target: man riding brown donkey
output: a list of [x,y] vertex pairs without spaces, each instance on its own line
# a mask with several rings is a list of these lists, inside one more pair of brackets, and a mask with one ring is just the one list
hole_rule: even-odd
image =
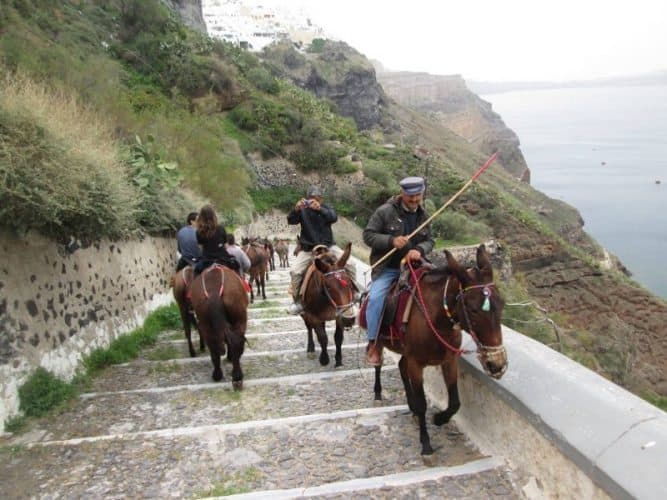
[[[466,268],[459,264],[450,252],[444,250],[448,265],[436,269],[430,264],[419,266],[434,245],[428,226],[431,220],[453,202],[495,160],[495,153],[456,194],[431,217],[427,216],[422,206],[425,183],[421,177],[405,177],[400,183],[401,191],[373,213],[363,234],[364,240],[371,248],[372,281],[369,295],[359,315],[359,323],[368,329],[367,361],[375,367],[375,400],[382,400],[381,374],[383,345],[401,356],[398,364],[409,408],[419,423],[419,438],[424,456],[434,452],[426,425],[426,400],[423,371],[426,366],[440,366],[448,396],[447,408],[435,414],[433,422],[439,426],[447,423],[460,407],[458,391],[458,357],[466,352],[475,352],[486,374],[496,379],[500,379],[508,368],[507,353],[502,341],[502,313],[504,303],[494,282],[492,266],[483,244],[478,247],[475,267]],[[475,351],[461,349],[462,330],[467,331],[476,345]],[[388,298],[396,279],[399,284]]]
[[[301,229],[298,240],[301,250],[292,263],[290,272],[291,280],[291,291],[294,302],[288,309],[288,313],[296,315],[303,313],[303,307],[300,296],[300,291],[304,276],[313,259],[312,250],[318,246],[324,246],[339,259],[343,254],[343,250],[335,246],[331,225],[337,221],[337,214],[335,209],[330,205],[323,203],[323,191],[317,186],[309,186],[305,198],[301,198],[287,216],[288,225],[300,225]],[[356,269],[353,263],[348,260],[344,268],[355,285],[355,300],[358,288],[356,284]]]
[[373,268],[371,285],[366,309],[367,333],[367,362],[374,367],[382,364],[381,345],[376,341],[387,296],[391,286],[399,279],[401,261],[419,262],[433,249],[434,243],[428,224],[410,239],[407,237],[424,222],[428,219],[428,215],[422,205],[425,183],[422,177],[407,177],[400,181],[400,194],[391,198],[373,213],[363,233],[363,240],[371,248],[370,261],[372,266],[395,248],[392,256]]

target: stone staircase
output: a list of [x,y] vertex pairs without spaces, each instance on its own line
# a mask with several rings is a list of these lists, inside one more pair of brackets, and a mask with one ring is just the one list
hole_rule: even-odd
[[239,498],[348,497],[379,498],[521,498],[512,470],[499,458],[485,456],[451,423],[441,428],[429,427],[435,454],[428,458],[421,457],[417,424],[408,412],[396,363],[389,358],[383,371],[384,402],[376,406],[373,401],[373,371],[364,365],[364,335],[355,328],[345,332],[343,367],[320,366],[316,357],[307,357],[305,328],[300,317],[286,316],[288,271],[280,269],[271,273],[266,300],[251,305],[247,349],[241,361],[245,376],[243,392],[231,390],[229,364],[224,362],[225,382],[211,382],[212,365],[206,352],[190,359],[182,331],[164,332],[159,343],[133,362],[108,368],[91,389],[59,415],[33,422],[27,431],[4,441],[0,457],[0,498],[197,498],[234,495]]

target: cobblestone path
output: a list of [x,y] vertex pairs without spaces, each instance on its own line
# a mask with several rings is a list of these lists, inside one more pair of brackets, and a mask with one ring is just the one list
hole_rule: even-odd
[[[0,442],[0,498],[196,498],[226,496],[237,498],[463,498],[467,499],[522,498],[511,471],[499,458],[483,456],[452,423],[440,428],[428,425],[436,453],[426,459],[421,457],[417,424],[408,412],[396,362],[387,358],[383,376],[384,400],[380,406],[373,402],[373,372],[364,365],[364,337],[356,328],[346,331],[342,367],[320,366],[316,357],[306,356],[306,331],[300,318],[286,316],[288,272],[280,269],[271,273],[266,299],[250,306],[249,343],[241,362],[245,373],[244,390],[236,393],[230,388],[230,364],[224,363],[225,381],[212,383],[212,367],[207,352],[190,359],[182,331],[164,332],[159,344],[131,363],[111,367],[94,382],[94,387],[58,415],[31,423],[27,431]],[[329,324],[329,353],[333,359],[333,324]],[[154,361],[156,352],[173,359]]]

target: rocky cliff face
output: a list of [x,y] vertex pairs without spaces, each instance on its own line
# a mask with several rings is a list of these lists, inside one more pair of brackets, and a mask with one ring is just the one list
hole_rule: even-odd
[[360,130],[368,129],[379,123],[381,115],[381,107],[384,102],[384,95],[376,80],[374,71],[356,70],[347,74],[341,82],[330,82],[321,77],[316,71],[312,72],[310,77],[302,86],[322,98],[329,99],[337,104],[338,110],[342,115],[352,117]]
[[203,32],[207,32],[203,15],[202,4],[202,0],[163,0],[170,8],[178,13],[186,25]]
[[376,78],[375,69],[365,57],[343,42],[327,41],[322,48],[315,51],[298,52],[290,42],[278,43],[265,49],[261,57],[275,67],[296,84],[322,98],[332,100],[337,106],[340,114],[353,118],[359,129],[363,130],[371,128],[380,122],[382,108],[386,101],[386,97]]
[[515,133],[506,126],[499,115],[492,110],[491,104],[483,100],[469,90],[460,75],[441,76],[424,73],[378,71],[378,80],[387,94],[401,104],[408,106],[429,114],[438,121],[488,155],[496,151],[499,151],[499,162],[514,176],[526,182],[530,181],[530,174],[524,158],[519,148],[519,140]]

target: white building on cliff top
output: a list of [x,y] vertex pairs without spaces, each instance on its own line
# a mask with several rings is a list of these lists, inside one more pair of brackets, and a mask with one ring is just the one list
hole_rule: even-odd
[[298,8],[289,9],[279,2],[268,0],[203,0],[202,7],[204,18],[209,35],[240,45],[247,45],[251,50],[258,51],[275,41],[287,38],[307,45],[315,38],[322,38],[326,37],[322,29],[312,24],[302,9]]

